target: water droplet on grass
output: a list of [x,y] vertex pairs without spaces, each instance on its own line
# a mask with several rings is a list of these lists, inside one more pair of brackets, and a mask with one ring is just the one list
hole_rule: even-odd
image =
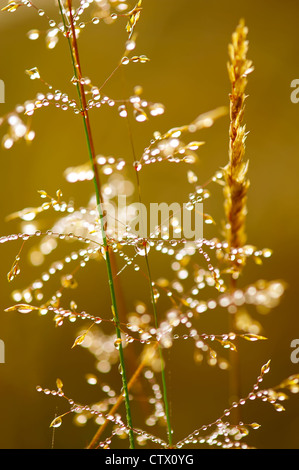
[[146,242],[142,242],[137,245],[135,245],[135,249],[139,256],[145,256],[149,253],[150,249],[150,245],[145,241]]

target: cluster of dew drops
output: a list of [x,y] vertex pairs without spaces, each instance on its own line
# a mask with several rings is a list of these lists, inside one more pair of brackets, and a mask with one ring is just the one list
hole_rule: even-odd
[[[43,80],[37,66],[25,71],[31,80],[40,80],[48,89],[47,93],[38,93],[35,99],[26,101],[23,105],[18,105],[13,112],[0,119],[0,125],[7,123],[9,127],[9,131],[4,136],[2,140],[2,147],[7,150],[11,148],[17,140],[23,138],[30,143],[35,137],[35,133],[31,128],[30,122],[26,123],[20,118],[21,114],[29,118],[40,108],[47,107],[51,104],[63,111],[72,110],[76,115],[81,113],[80,107],[76,100],[49,84]],[[93,85],[88,77],[80,78],[80,84],[88,88],[85,92],[87,97],[87,110],[105,105],[112,107],[118,106],[118,114],[122,117],[127,117],[128,107],[132,107],[134,117],[137,122],[143,122],[148,120],[148,115],[158,116],[164,113],[164,106],[160,103],[149,102],[141,97],[142,87],[138,86],[134,87],[134,93],[130,98],[122,100],[115,100],[101,93],[101,87]],[[81,1],[79,8],[75,10],[73,18],[76,33],[79,37],[81,31],[89,24],[97,25],[102,21],[109,23],[113,22],[118,18],[118,14],[122,15],[130,7],[123,1],[108,2],[100,2],[100,5],[93,1]],[[5,9],[10,12],[15,12],[21,5],[34,8],[40,17],[45,17],[50,28],[45,34],[46,47],[53,50],[58,43],[60,34],[66,35],[64,23],[57,24],[55,20],[51,19],[44,10],[37,8],[30,0],[22,0],[22,3],[10,2]],[[145,55],[135,56],[129,56],[136,46],[134,36],[126,41],[125,51],[128,55],[123,55],[117,68],[132,63],[145,63],[149,60]],[[95,16],[87,22],[80,22],[81,15],[93,4],[100,9],[101,16]],[[42,33],[36,29],[32,29],[27,33],[27,37],[34,41],[40,38]],[[76,87],[79,81],[74,76],[71,81]],[[111,5],[115,9],[118,13],[111,12]]]

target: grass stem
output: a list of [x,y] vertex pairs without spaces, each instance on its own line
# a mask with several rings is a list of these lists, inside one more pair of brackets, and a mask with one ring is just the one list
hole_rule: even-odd
[[[158,342],[158,348],[160,357],[161,365],[161,373],[163,393],[163,399],[164,403],[167,426],[169,447],[172,447],[172,432],[170,419],[170,415],[169,404],[167,394],[167,387],[165,373],[165,369],[163,355],[161,347]],[[146,264],[147,272],[150,288],[150,292],[154,315],[155,327],[158,328],[158,317],[155,299],[149,261],[148,256],[146,249],[146,241],[144,241],[145,246],[144,247]],[[127,112],[127,118],[128,130],[133,157],[133,160],[136,161],[136,155],[133,138],[132,132]],[[139,203],[142,204],[141,191],[140,180],[138,171],[135,171],[136,178],[137,182],[138,194]]]
[[[102,204],[103,200],[101,192],[101,187],[99,175],[97,170],[96,157],[87,107],[86,102],[84,86],[82,82],[82,74],[74,24],[72,10],[72,0],[67,0],[67,5],[69,13],[70,30],[67,26],[61,2],[61,0],[59,0],[59,5],[62,18],[70,49],[75,77],[77,85],[77,90],[80,102],[84,129],[88,150],[88,152],[94,175],[93,179],[94,183],[97,204],[101,226],[102,235],[105,252],[105,256],[109,287],[112,306],[112,311],[115,324],[116,335],[119,342],[118,346],[122,380],[127,420],[129,431],[130,448],[134,450],[134,441],[132,421],[129,399],[128,383],[127,382],[123,349],[121,341],[121,335],[120,324],[118,314],[116,295],[114,285],[110,255],[104,223],[104,218],[102,208]],[[72,42],[70,40],[70,31],[71,31]]]

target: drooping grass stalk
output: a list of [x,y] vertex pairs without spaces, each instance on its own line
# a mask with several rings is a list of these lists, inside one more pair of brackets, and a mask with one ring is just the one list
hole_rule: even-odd
[[[167,426],[168,439],[169,447],[172,447],[172,431],[170,417],[170,412],[168,399],[167,394],[167,389],[165,373],[165,369],[163,355],[162,350],[158,342],[158,348],[160,357],[161,365],[161,373],[163,393],[163,399],[164,403]],[[146,244],[146,241],[144,241],[144,248],[146,264],[148,278],[149,280],[151,300],[152,301],[154,317],[155,324],[156,330],[158,327],[158,317],[153,287],[153,282],[152,280]],[[137,161],[136,156],[132,132],[129,120],[128,113],[126,119],[128,126],[128,131],[132,150],[133,158],[134,162]],[[135,171],[136,176],[138,192],[138,197],[140,205],[142,203],[141,192],[140,180],[138,170]]]
[[59,0],[59,6],[64,26],[70,49],[75,78],[76,80],[77,90],[80,103],[84,129],[88,150],[90,160],[93,170],[94,177],[93,178],[97,204],[101,226],[101,230],[105,252],[105,256],[109,287],[112,306],[112,310],[118,344],[119,356],[126,411],[127,423],[129,430],[130,449],[134,449],[134,439],[128,387],[122,343],[121,333],[117,305],[116,295],[114,285],[112,269],[104,222],[104,217],[102,209],[102,205],[103,200],[101,192],[101,187],[99,175],[97,169],[96,158],[90,124],[89,115],[87,109],[84,86],[82,82],[82,74],[74,24],[72,10],[72,0],[67,0],[67,5],[69,13],[69,18],[72,41],[70,39],[70,32],[67,26],[61,2],[61,0]]
[[[246,127],[243,123],[246,96],[245,91],[247,84],[247,76],[253,70],[252,62],[247,59],[248,45],[247,37],[248,29],[242,19],[232,36],[232,42],[229,46],[229,56],[228,71],[231,84],[230,103],[229,156],[229,162],[224,169],[224,175],[226,184],[224,188],[224,193],[225,199],[224,204],[226,219],[226,239],[230,249],[243,247],[246,241],[246,236],[245,225],[247,210],[246,204],[249,181],[247,177],[248,162],[244,161],[246,134]],[[231,354],[230,395],[234,400],[238,400],[240,393],[239,360],[238,352],[233,351]],[[231,265],[232,270],[230,286],[231,293],[236,290],[237,279],[242,268],[243,260],[237,256]],[[235,330],[235,313],[229,313],[229,322],[230,330]],[[236,419],[241,418],[238,410],[235,414]]]

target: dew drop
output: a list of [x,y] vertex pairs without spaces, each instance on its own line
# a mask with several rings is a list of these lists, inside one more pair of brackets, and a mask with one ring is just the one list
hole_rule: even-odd
[[276,410],[276,411],[280,412],[285,411],[285,409],[282,405],[278,404],[274,404],[274,406]]
[[135,251],[141,256],[145,256],[149,253],[150,249],[150,246],[148,242],[144,241],[145,242],[142,242],[137,245],[135,245]]
[[59,417],[56,418],[51,422],[50,427],[52,427],[56,428],[60,427],[62,423],[62,419]]
[[34,30],[30,30],[27,34],[27,37],[31,40],[37,40],[39,38],[40,34],[40,32],[36,29],[32,29]]
[[147,114],[142,110],[140,109],[134,109],[134,116],[136,121],[139,122],[144,122],[148,120]]
[[150,113],[152,116],[156,116],[161,115],[164,113],[165,109],[164,105],[163,105],[160,103],[154,103],[150,108]]
[[3,148],[7,150],[12,148],[13,144],[14,144],[14,140],[8,135],[5,135],[2,140],[2,144]]
[[120,349],[119,348],[122,342],[122,339],[121,338],[117,338],[114,342],[114,346],[116,349]]
[[259,429],[261,425],[257,423],[253,423],[250,425],[252,428],[253,429]]
[[127,117],[127,111],[125,105],[121,105],[118,109],[118,110],[120,117],[125,117],[123,118]]
[[27,70],[26,69],[26,74],[29,75],[29,76],[31,80],[40,79],[40,75],[39,71],[37,67],[34,67],[34,68]]
[[265,248],[267,249],[263,249],[262,251],[262,254],[264,258],[268,258],[271,257],[272,254],[272,250]]
[[96,385],[97,383],[97,377],[95,375],[89,374],[87,376],[86,374],[86,379],[88,384],[92,385]]
[[126,46],[126,50],[131,51],[135,49],[136,45],[135,41],[131,40],[129,40],[128,42],[127,40]]
[[134,165],[135,170],[138,172],[141,170],[142,166],[142,165],[139,161],[135,161],[133,165]]

